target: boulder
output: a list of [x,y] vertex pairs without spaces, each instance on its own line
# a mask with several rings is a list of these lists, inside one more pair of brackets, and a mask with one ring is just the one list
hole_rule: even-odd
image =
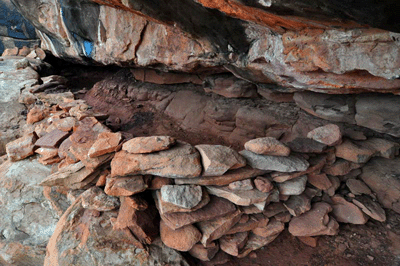
[[1,203],[0,208],[2,214],[0,218],[1,230],[3,236],[0,241],[0,261],[6,265],[26,265],[27,260],[32,265],[43,265],[46,250],[42,243],[47,243],[54,231],[59,217],[57,210],[52,208],[51,204],[43,194],[43,188],[38,185],[43,178],[50,174],[51,170],[50,168],[41,164],[35,159],[12,162],[8,161],[0,165],[0,199]]
[[121,265],[135,264],[139,265],[176,264],[188,265],[183,257],[176,251],[167,247],[158,241],[149,246],[149,251],[135,247],[136,241],[131,233],[125,230],[113,230],[111,221],[117,217],[117,211],[111,211],[100,213],[96,211],[84,209],[81,204],[81,198],[78,198],[68,209],[60,219],[46,249],[46,256],[44,265],[48,266],[67,265]]

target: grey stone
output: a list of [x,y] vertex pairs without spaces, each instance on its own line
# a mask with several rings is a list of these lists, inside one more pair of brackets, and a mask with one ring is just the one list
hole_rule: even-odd
[[51,172],[51,168],[38,163],[36,159],[19,161],[14,163],[9,161],[4,163],[0,166],[0,210],[1,214],[0,218],[1,232],[2,237],[0,241],[0,261],[13,265],[26,265],[25,262],[29,261],[30,265],[43,265],[43,261],[45,256],[45,247],[42,245],[49,240],[55,229],[59,217],[56,211],[52,209],[50,202],[43,196],[43,188],[37,184]]
[[307,175],[306,177],[305,175],[300,177],[286,181],[282,183],[277,183],[277,186],[279,190],[280,194],[285,195],[300,195],[305,189],[307,181]]
[[193,208],[201,202],[202,198],[202,190],[201,186],[191,185],[166,185],[161,188],[161,196],[163,201],[171,203],[176,205],[180,207],[189,209]]
[[263,170],[269,170],[283,172],[290,172],[303,171],[307,170],[309,164],[306,160],[293,156],[284,157],[280,156],[274,156],[262,155],[256,154],[250,151],[244,150],[239,153],[244,157],[245,157],[249,165],[255,168]]

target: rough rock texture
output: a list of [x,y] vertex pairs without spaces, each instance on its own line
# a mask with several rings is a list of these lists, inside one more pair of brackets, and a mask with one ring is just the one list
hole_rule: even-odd
[[119,64],[144,67],[157,65],[160,69],[187,72],[193,72],[206,69],[214,70],[218,67],[224,67],[243,79],[263,83],[277,82],[281,85],[295,88],[329,92],[396,91],[400,85],[400,81],[395,79],[400,75],[398,50],[399,34],[371,28],[364,24],[399,31],[398,23],[394,23],[399,4],[389,1],[377,3],[372,1],[364,4],[323,1],[316,3],[307,0],[292,2],[283,0],[264,4],[257,4],[247,1],[198,1],[186,0],[182,2],[174,1],[157,5],[146,1],[103,1],[97,0],[81,2],[75,0],[67,1],[46,1],[41,4],[26,0],[13,0],[20,12],[36,27],[44,49],[50,51],[57,56],[83,63]]
[[47,246],[46,258],[44,265],[52,266],[55,265],[97,265],[100,263],[103,265],[164,265],[169,263],[173,265],[177,263],[180,265],[188,265],[178,252],[166,247],[160,243],[151,245],[149,253],[142,249],[135,248],[133,236],[125,231],[112,230],[111,218],[116,218],[117,212],[112,211],[100,213],[98,211],[86,210],[81,206],[81,198],[78,198],[67,210],[60,219],[54,232]]
[[6,162],[0,166],[0,196],[1,208],[0,224],[2,237],[0,241],[0,264],[11,265],[43,265],[45,253],[44,245],[49,239],[53,233],[59,217],[56,211],[52,209],[50,202],[43,196],[43,188],[38,185],[43,178],[50,174],[51,169],[38,163],[36,159],[13,162]]

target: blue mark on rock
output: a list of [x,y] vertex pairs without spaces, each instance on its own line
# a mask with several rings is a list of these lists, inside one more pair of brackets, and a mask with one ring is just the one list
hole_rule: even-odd
[[94,47],[93,42],[92,42],[85,40],[84,39],[83,43],[85,51],[85,53],[87,57],[91,57],[92,52]]

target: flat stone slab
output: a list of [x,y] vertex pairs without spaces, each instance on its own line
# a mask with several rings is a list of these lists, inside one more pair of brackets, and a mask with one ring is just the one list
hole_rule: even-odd
[[91,158],[100,156],[109,153],[114,152],[117,150],[122,139],[122,134],[118,132],[117,133],[107,132],[101,132],[98,136],[96,140],[91,147],[88,152],[88,156]]
[[250,190],[232,190],[228,187],[206,186],[206,188],[209,194],[224,198],[232,202],[237,205],[242,206],[249,206],[253,204],[263,202],[267,200],[270,193],[262,192],[256,189]]
[[228,200],[222,198],[211,196],[210,201],[207,205],[200,209],[192,212],[182,213],[173,213],[161,214],[162,220],[167,223],[168,226],[174,230],[189,224],[192,224],[197,222],[211,220],[216,218],[236,211],[236,206]]
[[144,181],[142,176],[132,176],[130,177],[112,178],[107,178],[105,189],[105,193],[111,196],[129,196],[142,192],[147,189],[147,185]]
[[63,141],[69,136],[69,132],[62,131],[58,129],[55,129],[37,140],[35,144],[36,146],[41,147],[50,148],[54,148],[58,147],[61,143]]
[[238,152],[244,157],[245,157],[248,163],[251,167],[256,168],[262,170],[267,170],[283,172],[288,172],[305,171],[309,167],[309,163],[305,160],[294,156],[290,156],[286,157],[278,156],[260,155],[246,150],[242,150],[244,151]]
[[160,234],[162,242],[167,246],[176,250],[185,252],[191,250],[196,243],[201,239],[202,235],[200,231],[196,227],[192,225],[187,225],[178,229],[172,230],[174,229],[169,228],[165,222],[161,221],[160,224]]
[[329,146],[334,146],[341,143],[342,138],[342,134],[340,129],[337,125],[333,124],[329,124],[324,126],[316,128],[308,133],[307,137],[314,140]]
[[120,205],[119,199],[116,197],[110,196],[105,193],[104,192],[101,188],[94,186],[81,194],[82,200],[82,206],[86,209],[101,211],[108,211],[113,210],[119,207]]
[[196,177],[200,176],[202,169],[200,161],[200,155],[196,149],[190,145],[180,142],[178,142],[175,146],[168,150],[145,154],[135,154],[129,153],[123,150],[117,153],[111,163],[111,174],[113,177],[120,176],[144,174],[148,174],[171,178],[179,178]]
[[255,177],[266,173],[268,172],[264,170],[254,169],[248,166],[243,168],[228,171],[223,175],[210,177],[206,177],[200,176],[202,177],[188,178],[183,178],[175,179],[175,184],[193,184],[205,186],[209,185],[220,186],[224,186],[228,185],[233,182]]
[[220,247],[224,252],[233,256],[237,256],[239,255],[239,251],[243,248],[247,241],[249,232],[241,232],[236,234],[226,235],[224,236],[219,239]]
[[254,153],[259,154],[265,155],[280,156],[289,156],[291,149],[276,139],[272,137],[263,137],[265,138],[260,138],[254,139],[249,141],[244,144],[245,149]]
[[122,149],[130,153],[137,154],[141,154],[150,153],[158,151],[166,150],[176,143],[175,139],[169,136],[151,136],[147,137],[137,137],[129,140],[123,144]]
[[34,143],[36,142],[37,138],[36,134],[31,133],[24,136],[20,138],[6,144],[6,150],[8,157],[11,161],[18,161],[28,157],[34,154]]

